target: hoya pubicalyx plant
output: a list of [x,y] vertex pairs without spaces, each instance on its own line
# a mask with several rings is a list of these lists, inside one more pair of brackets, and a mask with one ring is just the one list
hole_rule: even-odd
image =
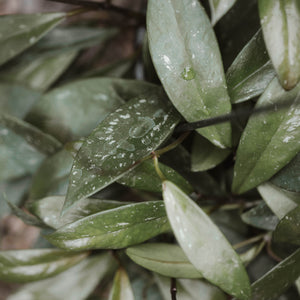
[[6,299],[13,300],[71,299],[75,300],[92,299],[223,300],[227,299],[246,300],[298,299],[300,290],[300,176],[300,5],[298,0],[163,0],[133,1],[136,7],[132,8],[128,1],[104,1],[58,0],[73,5],[62,12],[0,15],[0,207],[1,227],[7,228],[13,214],[28,225],[35,226],[39,236],[29,249],[16,249],[7,242],[10,238],[2,229],[0,259],[0,280],[3,284],[18,283]]

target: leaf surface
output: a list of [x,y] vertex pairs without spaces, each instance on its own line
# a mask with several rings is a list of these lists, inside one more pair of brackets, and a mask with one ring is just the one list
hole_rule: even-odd
[[181,278],[201,278],[202,276],[189,261],[184,253],[180,247],[176,245],[164,243],[147,243],[140,245],[134,246],[126,249],[126,254],[136,263],[147,269],[168,277]]
[[188,258],[198,271],[202,273],[203,277],[228,293],[241,299],[248,299],[251,293],[249,279],[244,267],[239,257],[232,247],[217,227],[206,214],[186,195],[171,182],[165,181],[163,184],[163,196],[165,203],[168,218],[177,240]]
[[64,210],[79,200],[87,197],[102,189],[118,179],[127,172],[138,164],[142,158],[148,155],[166,140],[180,120],[180,116],[167,101],[159,88],[157,88],[156,93],[151,93],[142,97],[134,98],[122,106],[112,113],[103,121],[99,125],[84,142],[77,155],[73,164],[70,176],[70,183],[65,203]]
[[[295,88],[288,92],[282,89],[276,77],[270,84],[258,101],[255,107],[258,108],[270,104],[275,104],[274,111],[259,114],[250,118],[243,133],[238,147],[236,161],[234,169],[234,175],[232,189],[235,193],[242,193],[255,187],[270,178],[282,168],[299,152],[300,148],[299,140],[300,136],[299,123],[300,113],[299,105],[300,101],[300,84]],[[291,101],[291,105],[287,108],[277,110],[276,105],[286,101]]]
[[209,0],[209,3],[211,11],[212,19],[211,21],[214,26],[218,21],[218,20],[222,18],[222,16],[226,14],[231,7],[233,6],[236,1],[237,0]]
[[66,18],[66,13],[45,13],[41,14],[32,14],[12,15],[0,16],[0,42],[1,46],[0,55],[0,65],[1,65],[25,50],[34,44],[40,39],[48,32],[56,26]]
[[47,236],[47,240],[56,246],[62,248],[72,250],[99,249],[117,249],[140,243],[153,237],[170,230],[170,227],[166,216],[164,204],[161,200],[127,205],[97,213],[81,219],[73,223],[64,226],[60,228],[55,232]]
[[16,250],[0,251],[0,262],[1,266],[0,271],[0,279],[3,281],[21,283],[40,280],[50,277],[62,272],[83,260],[88,255],[85,253],[76,254],[56,249],[35,249],[33,250]]
[[259,8],[259,13],[265,41],[271,59],[283,87],[288,90],[292,89],[299,82],[300,76],[300,59],[299,55],[300,47],[300,4],[298,0],[273,1],[274,0],[258,0]]
[[[181,0],[168,1],[152,0],[148,2],[147,17],[147,27],[150,50],[154,65],[166,92],[177,109],[187,121],[192,122],[226,113],[231,111],[231,107],[230,100],[228,95],[221,57],[216,39],[208,17],[198,1],[190,0],[185,1]],[[197,131],[204,136],[217,146],[223,148],[231,146],[231,129],[230,124],[226,124],[211,126]]]

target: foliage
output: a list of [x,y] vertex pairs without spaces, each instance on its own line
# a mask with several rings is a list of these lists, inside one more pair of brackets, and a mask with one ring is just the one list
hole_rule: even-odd
[[[0,16],[0,108],[0,215],[3,219],[10,211],[26,223],[41,228],[39,242],[30,249],[0,251],[0,281],[27,283],[7,299],[112,299],[229,299],[251,300],[294,299],[299,298],[300,262],[299,159],[300,141],[300,6],[298,0],[208,0],[148,0],[146,14],[117,6],[109,2],[69,1],[61,2],[81,4],[81,8],[66,12]],[[145,27],[144,42],[137,39],[138,48],[135,54],[125,58],[117,57],[114,62],[99,69],[96,63],[104,52],[98,51],[128,31],[140,38]],[[94,17],[95,10],[106,10],[109,15],[118,14],[130,25],[124,28],[113,25],[99,26]],[[191,122],[208,119],[211,124],[199,128]]]

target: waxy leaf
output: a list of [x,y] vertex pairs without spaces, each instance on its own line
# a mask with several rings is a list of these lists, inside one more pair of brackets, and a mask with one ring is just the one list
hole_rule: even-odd
[[[199,135],[195,135],[192,147],[191,162],[191,170],[194,172],[205,171],[213,168],[222,162],[232,152],[227,149],[221,149],[211,144],[208,140],[204,138]],[[171,181],[175,183],[174,181],[170,180]]]
[[203,276],[195,268],[190,262],[180,247],[176,245],[163,243],[147,243],[140,245],[131,247],[126,249],[126,254],[136,263],[147,269],[168,277],[181,278],[200,278]]
[[62,217],[61,212],[65,198],[66,197],[60,196],[53,196],[41,199],[30,204],[30,211],[37,216],[47,225],[53,228],[57,229],[63,226],[81,219],[85,217],[99,212],[129,204],[128,202],[122,202],[110,200],[90,199],[83,199],[75,203],[73,207],[68,210]]
[[[130,171],[120,178],[117,182],[134,188],[154,192],[162,192],[161,180],[156,171],[152,160],[147,160],[142,163],[132,170]],[[185,192],[189,194],[193,191],[192,187],[181,175],[171,168],[159,162],[159,167],[166,179],[173,182],[181,188]]]
[[1,46],[0,53],[0,65],[4,63],[17,55],[34,44],[48,32],[60,23],[66,17],[66,13],[46,13],[42,14],[30,14],[14,15],[0,16],[0,42]]
[[88,255],[85,253],[76,254],[56,249],[35,249],[33,250],[18,250],[0,251],[0,280],[8,282],[16,282],[20,283],[34,281],[44,279],[55,275],[62,272],[83,260]]
[[130,283],[130,281],[126,272],[121,266],[116,273],[114,279],[111,291],[110,290],[109,300],[133,300],[135,299]]
[[147,93],[151,91],[155,92],[159,89],[151,84],[139,81],[108,78],[97,78],[93,79],[87,79],[74,82],[64,85],[49,92],[35,105],[27,117],[28,121],[63,141],[75,139],[89,134],[108,114],[113,112],[126,101],[136,97],[140,97],[143,93]]
[[273,184],[281,188],[291,192],[295,192],[299,193],[300,191],[300,153],[298,153],[294,159],[274,176],[272,178],[270,181]]
[[296,86],[300,78],[300,59],[299,55],[300,47],[300,4],[298,0],[287,0],[283,1],[265,0],[258,0],[259,8],[259,13],[265,41],[271,59],[283,87],[288,90]]
[[[299,122],[300,114],[299,103],[300,105],[300,84],[295,88],[288,92],[283,89],[275,77],[258,101],[255,107],[258,108],[271,103],[275,104],[274,110],[252,116],[249,120],[241,138],[237,152],[232,189],[236,193],[242,193],[255,187],[267,180],[276,173],[283,167],[299,152],[300,148],[299,140],[300,138]],[[278,110],[276,104],[284,103],[286,101],[292,101],[290,107]]]
[[281,219],[289,212],[295,208],[296,208],[297,204],[295,201],[294,195],[278,188],[268,183],[266,183],[259,186],[258,189],[259,192],[267,204],[274,213],[279,219]]
[[46,154],[51,154],[57,151],[63,145],[53,137],[43,132],[39,129],[26,122],[22,121],[22,120],[8,114],[0,113],[0,126],[3,126],[25,139],[27,143],[34,147],[39,151]]
[[285,215],[281,220],[277,226],[275,232],[274,230],[273,237],[275,242],[286,243],[294,244],[299,246],[300,244],[300,206],[297,206],[297,207]]
[[228,90],[232,103],[239,103],[255,97],[261,94],[266,88],[272,79],[275,77],[276,73],[271,62],[266,50],[261,30],[260,29],[246,45],[238,55],[227,71],[226,75]]
[[142,97],[135,98],[131,100],[111,114],[103,121],[99,125],[84,142],[77,155],[73,164],[70,176],[70,182],[64,208],[65,210],[78,200],[87,197],[102,189],[120,178],[127,172],[138,164],[141,159],[148,155],[166,140],[180,120],[180,116],[168,102],[161,90],[157,88],[155,93],[150,93]]
[[88,296],[95,288],[99,282],[105,275],[116,267],[115,262],[110,254],[103,254],[101,255],[96,255],[83,261],[66,271],[54,277],[26,285],[14,294],[8,297],[8,300],[22,300],[26,299],[30,300],[47,299],[51,300],[58,299],[86,300]]
[[240,253],[240,258],[244,265],[246,266],[251,262],[259,255],[261,251],[264,247],[266,243],[267,242],[263,241],[259,244],[257,244],[241,254]]
[[270,300],[277,299],[283,292],[289,288],[300,275],[300,249],[282,261],[258,280],[252,284],[252,289],[253,293],[250,299],[253,300]]
[[[231,108],[230,100],[228,95],[221,57],[215,35],[208,18],[204,10],[198,1],[192,0],[179,0],[169,1],[151,0],[148,2],[147,19],[147,25],[149,44],[151,54],[155,68],[162,83],[168,95],[175,106],[187,121],[192,122],[230,112]],[[202,128],[197,131],[217,146],[223,148],[231,146],[231,128],[229,123]]]
[[165,202],[167,215],[174,233],[179,244],[190,261],[195,267],[202,274],[204,278],[216,285],[228,293],[240,299],[248,299],[251,293],[249,279],[240,258],[218,228],[201,208],[171,182],[165,181],[163,184],[163,197]]
[[170,226],[167,219],[164,205],[162,201],[153,201],[127,205],[94,214],[62,227],[55,232],[47,236],[48,240],[57,247],[72,250],[99,249],[117,249],[127,247],[131,245],[137,244],[170,230]]
[[218,21],[218,20],[222,18],[222,16],[226,14],[231,7],[233,6],[236,1],[237,0],[209,0],[209,3],[211,11],[212,19],[211,21],[214,26]]

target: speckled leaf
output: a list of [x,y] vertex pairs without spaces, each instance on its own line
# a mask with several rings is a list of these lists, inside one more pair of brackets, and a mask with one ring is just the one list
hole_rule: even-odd
[[[147,25],[149,44],[151,54],[155,68],[162,83],[166,91],[174,105],[187,121],[196,121],[207,118],[230,112],[231,108],[230,100],[228,95],[221,57],[215,35],[209,20],[199,1],[193,0],[177,0],[169,1],[151,0],[148,2],[147,19]],[[229,123],[202,128],[197,131],[217,146],[223,148],[231,146],[231,128]]]
[[87,79],[74,82],[64,85],[49,92],[32,108],[26,119],[33,124],[63,141],[77,138],[88,135],[108,114],[114,111],[127,100],[140,96],[151,91],[157,91],[157,87],[151,84],[145,82],[130,80],[107,78],[97,78],[93,79]]
[[122,268],[119,268],[115,275],[112,287],[110,292],[109,299],[110,300],[133,300],[135,299],[131,286],[129,278],[125,270],[121,267]]
[[41,38],[48,32],[56,26],[62,21],[63,21],[66,15],[65,13],[45,13],[43,14],[32,14],[10,15],[0,17],[0,42],[1,46],[0,55],[0,65],[6,62],[37,42]]
[[274,230],[273,237],[275,242],[294,244],[299,246],[300,244],[300,206],[297,206],[297,207],[285,215],[281,220],[277,226],[275,232]]
[[70,176],[70,183],[64,207],[65,210],[78,200],[87,197],[102,189],[118,179],[127,172],[138,164],[139,160],[148,155],[166,140],[180,120],[180,116],[168,102],[161,90],[157,88],[155,93],[151,93],[131,100],[111,114],[103,121],[99,125],[84,142],[77,155],[73,164]]
[[214,26],[218,21],[218,20],[222,18],[234,4],[237,1],[235,0],[209,0],[209,3],[211,11],[211,16],[212,14],[211,21]]
[[227,240],[215,224],[211,220],[203,210],[171,182],[165,181],[163,184],[163,196],[165,203],[168,218],[177,240],[183,250],[190,261],[198,271],[202,273],[203,277],[228,293],[241,299],[248,299],[251,293],[249,279],[245,269],[239,257]]
[[115,249],[127,247],[131,245],[137,244],[170,230],[170,227],[166,216],[164,204],[161,200],[127,205],[113,209],[107,210],[81,219],[75,222],[62,227],[55,232],[47,236],[48,240],[57,247],[72,250],[99,249]]
[[278,110],[275,106],[274,110],[250,117],[246,127],[243,133],[238,147],[232,188],[234,193],[242,193],[255,187],[270,178],[289,162],[300,150],[300,129],[300,111],[299,107],[300,101],[300,84],[292,90],[287,93],[281,86],[275,77],[258,101],[255,107],[258,108],[271,103],[275,105],[287,101],[293,101],[290,106],[291,107]]
[[39,99],[41,95],[37,92],[24,87],[20,85],[8,83],[0,83],[0,96],[1,94],[0,103],[0,111],[14,116],[19,118],[23,118],[28,112],[33,104]]
[[291,192],[300,192],[300,153],[298,153],[294,159],[286,166],[277,173],[276,175],[271,178],[270,182],[275,185],[281,188]]
[[246,45],[238,55],[227,71],[226,75],[228,90],[232,103],[239,103],[260,95],[266,88],[276,74],[266,50],[261,30],[260,29]]
[[108,254],[97,255],[84,260],[75,266],[64,272],[54,277],[26,285],[14,294],[9,296],[7,300],[39,300],[43,299],[46,300],[62,299],[83,300],[87,299],[88,295],[93,291],[99,282],[105,275],[116,267],[116,264],[111,255],[107,253]]
[[[297,202],[295,202],[297,195],[290,193],[280,189],[277,187],[269,183],[266,183],[259,186],[258,189],[259,192],[267,204],[274,213],[279,219],[282,219],[286,214],[292,210],[297,206]],[[300,201],[298,196],[298,204],[300,204]]]
[[[154,192],[162,192],[161,180],[156,171],[152,160],[147,160],[142,163],[132,170],[130,171],[120,178],[117,182],[128,186],[134,188]],[[189,194],[193,191],[192,187],[181,175],[171,168],[159,162],[159,167],[161,171],[164,175],[166,179],[173,182],[181,188],[185,192]]]
[[182,249],[178,246],[173,244],[159,243],[147,243],[140,245],[131,247],[126,249],[126,254],[136,263],[147,269],[168,277],[183,278],[200,278],[202,277],[201,273],[197,271],[187,258]]
[[[176,294],[177,300],[199,300],[199,295],[201,295],[201,300],[226,300],[227,297],[221,290],[205,281],[192,279],[180,279],[176,281],[177,292]],[[170,300],[170,278],[155,275],[155,279],[163,296],[163,300]]]
[[0,126],[0,181],[16,178],[26,174],[31,174],[35,172],[41,162],[45,157],[45,155],[41,153],[24,140],[25,139],[6,128]]
[[16,83],[38,91],[43,92],[49,88],[61,75],[69,66],[71,64],[78,53],[78,50],[69,50],[71,51],[60,53],[34,53],[29,52],[17,58],[0,71],[0,79],[7,82]]
[[37,201],[33,202],[30,206],[30,211],[38,217],[47,225],[53,228],[57,229],[63,226],[81,219],[85,217],[99,212],[129,204],[130,203],[122,201],[122,202],[110,200],[90,199],[83,199],[79,201],[62,216],[60,214],[64,203],[65,197],[61,196],[54,196],[50,197],[47,197]]
[[[240,216],[245,223],[255,227],[258,228],[270,231],[274,230],[279,221],[278,217],[273,213],[271,209],[267,206],[265,202],[261,202],[260,204],[244,213]],[[270,199],[271,201],[274,199]]]
[[254,300],[268,300],[279,299],[278,297],[293,284],[296,279],[300,276],[300,249],[299,249],[288,257],[283,260],[272,269],[259,279],[252,284],[253,296],[249,299]]
[[55,249],[36,249],[32,250],[16,250],[0,251],[0,262],[1,266],[0,271],[0,277],[1,281],[22,283],[44,279],[55,275],[62,272],[76,264],[85,258],[88,254],[84,253],[77,254]]
[[69,175],[72,165],[73,161],[73,157],[69,152],[64,149],[61,150],[53,155],[48,157],[43,161],[38,169],[34,174],[29,196],[30,200],[36,199],[40,199],[47,196],[54,195],[66,195],[69,179]]
[[259,13],[265,41],[270,57],[278,75],[281,83],[284,88],[289,90],[296,86],[300,78],[300,60],[299,56],[300,46],[300,4],[298,0],[287,0],[283,1],[265,0],[258,0],[259,8]]
[[50,135],[43,132],[39,129],[24,121],[8,114],[0,113],[0,126],[3,126],[25,139],[27,143],[34,147],[39,151],[46,154],[51,154],[57,151],[62,146],[60,142]]
[[227,149],[221,149],[215,146],[206,139],[199,135],[195,135],[193,142],[192,148],[191,159],[191,170],[194,172],[205,171],[213,168],[219,164],[228,157],[231,151]]

